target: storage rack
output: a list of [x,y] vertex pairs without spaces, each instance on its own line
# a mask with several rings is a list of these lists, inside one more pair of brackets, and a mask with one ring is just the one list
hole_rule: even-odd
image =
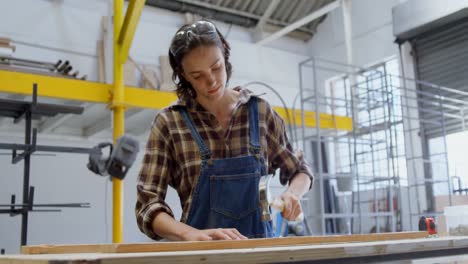
[[[316,128],[301,128],[299,139],[304,150],[312,148],[313,168],[322,201],[317,205],[319,214],[307,216],[320,220],[320,228],[316,233],[329,234],[343,232],[342,224],[351,218],[350,233],[391,232],[403,230],[403,222],[408,223],[407,229],[416,230],[417,218],[421,215],[436,215],[432,199],[435,190],[449,195],[450,206],[452,193],[448,165],[445,126],[448,118],[464,123],[466,118],[455,113],[462,113],[466,105],[439,96],[440,90],[454,92],[450,89],[389,73],[385,64],[370,68],[364,68],[314,57],[301,62],[299,66],[300,87],[299,98],[301,112],[308,110],[315,111]],[[332,115],[344,115],[353,118],[353,130],[349,132],[336,129],[319,129],[319,122],[325,121],[318,113],[328,113]],[[438,151],[429,151],[426,139],[414,137],[424,133],[422,124],[429,122],[440,127],[440,146]],[[338,193],[351,194],[351,212],[343,212],[343,201],[339,200]],[[420,112],[432,113],[432,120],[421,119]],[[428,86],[436,88],[431,92],[424,91],[420,86]],[[347,186],[348,190],[339,190],[340,185]]]
[[[43,116],[52,117],[58,114],[80,114],[84,111],[82,107],[39,103],[37,101],[37,84],[33,84],[32,102],[28,102],[16,100],[4,99],[0,99],[0,116],[13,118],[14,123],[18,123],[24,119],[25,123],[25,129],[24,144],[18,144],[0,143],[0,149],[12,150],[12,163],[15,164],[23,160],[23,178],[22,203],[16,203],[16,196],[12,194],[10,204],[0,204],[0,208],[9,208],[7,209],[0,209],[0,214],[8,214],[11,216],[21,215],[21,245],[27,245],[28,217],[29,212],[56,212],[60,209],[36,209],[39,208],[86,208],[90,207],[89,203],[61,203],[39,204],[34,203],[34,186],[30,186],[31,155],[36,151],[49,152],[55,152],[78,153],[88,154],[94,151],[93,149],[85,148],[42,145],[37,145],[37,132],[36,128],[32,128],[32,120],[37,119]],[[18,155],[18,151],[23,151],[19,154]]]

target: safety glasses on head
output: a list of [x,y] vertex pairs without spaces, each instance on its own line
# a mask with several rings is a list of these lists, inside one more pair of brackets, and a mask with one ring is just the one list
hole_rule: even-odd
[[218,35],[217,30],[214,24],[208,21],[202,20],[194,23],[178,31],[173,38],[172,43],[170,50],[173,56],[176,56],[180,49],[186,45],[189,39],[190,35],[202,36],[203,35],[212,35],[216,38]]

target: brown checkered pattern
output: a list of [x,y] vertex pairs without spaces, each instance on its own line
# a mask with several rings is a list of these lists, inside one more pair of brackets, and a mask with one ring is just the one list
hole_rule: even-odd
[[[135,210],[138,225],[141,231],[151,238],[160,239],[152,230],[152,222],[157,212],[164,211],[173,216],[172,209],[164,202],[168,185],[173,187],[178,193],[183,211],[181,221],[186,222],[191,203],[191,192],[196,185],[200,170],[201,158],[198,147],[182,117],[176,107],[185,106],[203,140],[212,153],[212,158],[217,159],[242,156],[250,154],[249,143],[248,101],[251,95],[248,90],[237,87],[241,94],[239,102],[233,113],[231,123],[225,136],[222,128],[215,117],[194,100],[185,102],[180,100],[159,112],[155,117],[148,140],[145,154],[137,184],[138,197]],[[259,98],[258,103],[262,150],[269,173],[273,173],[276,169],[280,168],[280,181],[284,186],[297,172],[303,172],[313,177],[309,167],[302,158],[295,154],[286,136],[284,123],[282,119],[265,100]]]

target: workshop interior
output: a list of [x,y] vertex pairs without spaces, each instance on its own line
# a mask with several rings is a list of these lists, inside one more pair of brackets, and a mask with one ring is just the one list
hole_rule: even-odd
[[[405,263],[468,263],[468,76],[468,0],[410,0],[45,0],[16,0],[0,2],[0,94],[0,263],[40,263],[39,254],[50,263],[102,263],[141,263],[147,261],[202,263],[292,263],[376,263],[390,261]],[[240,85],[267,100],[284,121],[286,134],[292,147],[302,152],[314,175],[313,186],[300,200],[302,212],[294,221],[282,217],[284,205],[277,198],[288,188],[280,183],[278,171],[261,177],[258,184],[259,207],[263,221],[272,221],[275,237],[243,241],[169,242],[151,240],[139,230],[135,216],[136,184],[155,117],[160,111],[178,99],[168,52],[173,35],[183,24],[191,24],[201,19],[211,20],[230,44],[233,70],[229,85]],[[171,206],[175,219],[180,220],[183,210],[177,191],[170,187],[164,200]]]

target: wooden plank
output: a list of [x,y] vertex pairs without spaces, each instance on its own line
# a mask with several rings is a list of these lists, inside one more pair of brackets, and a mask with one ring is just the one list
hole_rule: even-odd
[[133,86],[133,87],[137,86],[136,77],[136,68],[134,64],[130,62],[126,62],[124,65],[124,76],[125,86]]
[[[142,78],[140,87],[152,89],[159,89],[160,85],[159,77],[158,77],[157,73],[157,69],[155,66],[147,65],[142,67],[144,68],[138,67],[137,68],[141,73]],[[131,58],[129,55],[129,59]]]
[[0,44],[4,44],[9,45],[11,41],[11,39],[9,38],[4,37],[0,37]]
[[22,254],[51,254],[74,253],[122,253],[155,252],[186,251],[200,250],[235,249],[280,246],[321,244],[361,242],[390,240],[413,239],[423,238],[427,237],[427,232],[398,232],[396,233],[364,234],[352,235],[326,236],[315,236],[293,237],[243,240],[225,241],[181,242],[163,242],[147,243],[125,244],[105,244],[83,245],[49,245],[23,246],[21,250]]
[[154,74],[152,79],[151,76],[150,70],[142,69],[142,67],[135,62],[131,56],[128,56],[128,63],[129,63],[133,64],[136,69],[140,72],[142,81],[145,84],[141,87],[146,88],[158,89],[158,83],[157,78]]
[[30,264],[34,263],[61,264],[124,264],[163,263],[256,263],[282,263],[298,261],[318,263],[323,263],[329,261],[335,263],[373,263],[394,260],[404,260],[421,258],[425,259],[436,256],[445,256],[466,254],[468,250],[468,237],[447,237],[377,241],[367,242],[321,244],[317,245],[296,245],[276,247],[266,247],[242,249],[232,249],[176,252],[123,253],[99,253],[65,254],[35,255],[12,255],[0,256],[0,264]]
[[97,43],[97,53],[98,73],[98,81],[101,83],[105,83],[106,78],[105,59],[105,51],[104,40],[98,40]]

